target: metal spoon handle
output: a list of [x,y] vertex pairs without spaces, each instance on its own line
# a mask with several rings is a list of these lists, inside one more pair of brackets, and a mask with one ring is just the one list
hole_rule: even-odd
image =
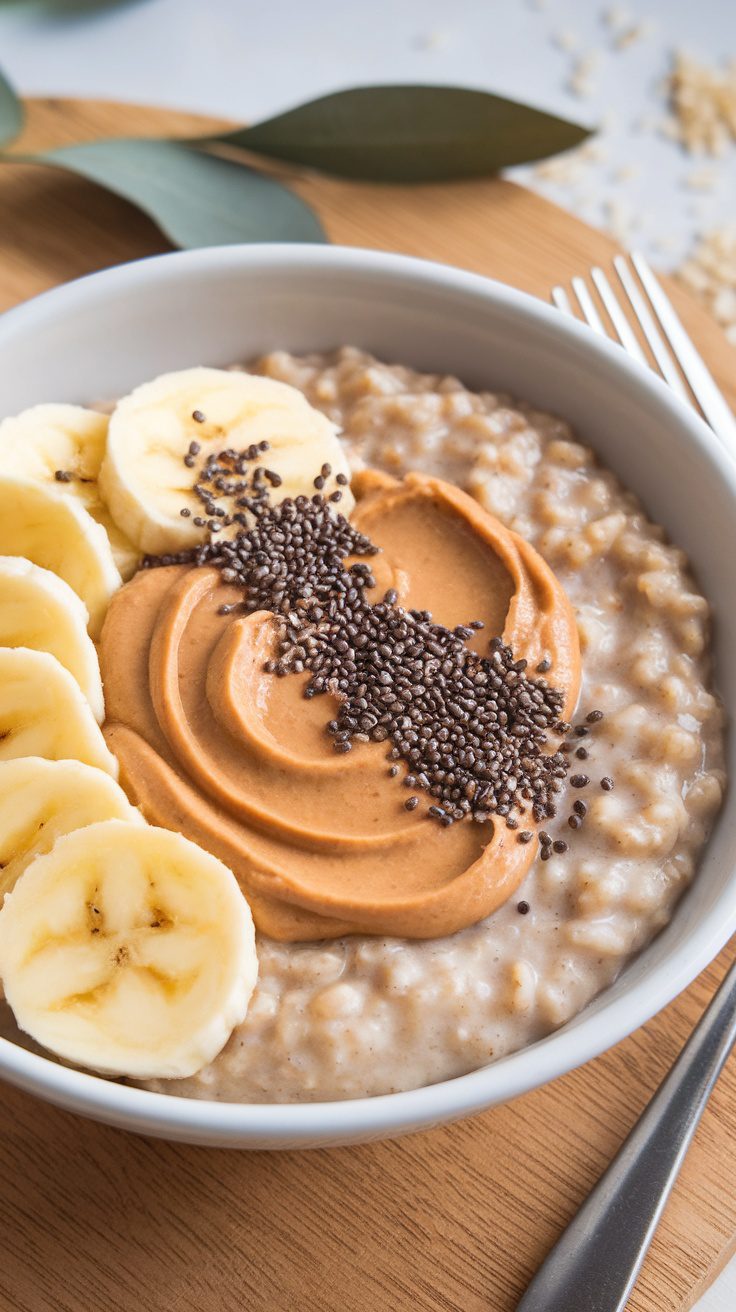
[[622,1312],[709,1095],[736,1040],[736,967],[734,963],[677,1060],[617,1154],[537,1272],[517,1307],[517,1312]]

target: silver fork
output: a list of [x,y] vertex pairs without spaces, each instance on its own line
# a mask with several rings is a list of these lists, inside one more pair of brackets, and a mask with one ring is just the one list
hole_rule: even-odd
[[[516,1312],[623,1312],[668,1197],[712,1089],[736,1041],[736,967],[734,963],[673,1066],[613,1160],[536,1273]],[[615,270],[663,377],[686,402],[691,401],[676,364],[655,322],[656,315],[704,416],[732,454],[736,457],[736,421],[706,366],[685,331],[670,302],[642,255],[630,256],[641,286],[623,256],[614,258]],[[590,275],[621,345],[642,364],[649,363],[604,272],[596,267]],[[584,319],[596,332],[609,335],[586,282],[573,277],[571,286]],[[556,286],[551,299],[564,313],[574,313],[566,289]]]
[[[684,328],[668,297],[642,254],[633,251],[628,259],[623,255],[614,256],[613,264],[622,290],[648,344],[660,374],[681,399],[692,404],[694,398],[704,417],[732,455],[736,455],[736,419],[702,358]],[[574,277],[571,281],[572,291],[583,318],[595,332],[618,340],[630,356],[646,367],[650,363],[645,354],[610,281],[602,269],[597,267],[590,270],[590,278],[613,330],[608,332],[594,295],[583,277]],[[551,299],[560,310],[575,317],[572,302],[565,288],[559,285],[552,288]],[[683,376],[692,391],[686,388]]]
[[617,1153],[540,1267],[518,1305],[517,1312],[623,1312],[663,1210],[714,1085],[736,1041],[736,967],[734,963],[670,1071]]

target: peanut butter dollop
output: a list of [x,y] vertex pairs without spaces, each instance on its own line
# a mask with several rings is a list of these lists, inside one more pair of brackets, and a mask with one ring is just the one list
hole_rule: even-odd
[[[536,841],[523,844],[498,816],[481,825],[468,819],[443,830],[425,814],[428,797],[412,812],[405,810],[404,765],[395,779],[388,776],[387,743],[358,743],[348,755],[337,755],[324,728],[337,706],[330,694],[304,699],[308,674],[277,678],[263,667],[276,654],[277,626],[270,612],[220,614],[220,607],[242,599],[242,592],[223,584],[218,569],[184,565],[143,570],[114,596],[103,630],[100,651],[107,709],[105,737],[120,763],[122,784],[150,822],[181,832],[227,863],[239,879],[260,932],[283,941],[329,938],[352,933],[428,938],[452,933],[489,915],[516,890],[535,857]],[[357,503],[352,522],[382,550],[371,561],[377,596],[394,587],[402,607],[431,610],[435,621],[450,627],[478,618],[485,626],[468,644],[483,653],[496,634],[533,668],[547,655],[552,661],[547,680],[565,692],[564,716],[573,711],[580,685],[580,653],[573,613],[560,584],[537,552],[454,486],[415,474],[400,482],[368,470],[353,481]]]

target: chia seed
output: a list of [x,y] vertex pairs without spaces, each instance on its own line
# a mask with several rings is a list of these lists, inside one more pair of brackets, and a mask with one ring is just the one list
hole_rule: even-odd
[[[434,800],[427,813],[444,827],[469,817],[483,824],[497,814],[512,830],[518,826],[517,814],[530,813],[536,821],[556,815],[555,799],[570,766],[566,756],[550,743],[550,735],[569,732],[570,725],[560,720],[564,692],[533,676],[500,637],[492,637],[485,655],[466,646],[480,632],[480,620],[450,629],[433,621],[429,611],[400,607],[396,590],[390,588],[381,601],[371,602],[365,594],[376,582],[370,567],[363,559],[347,568],[346,558],[371,558],[380,550],[333,507],[342,493],[321,491],[333,470],[325,463],[314,480],[316,493],[271,504],[269,487],[279,477],[256,463],[267,442],[240,452],[229,450],[207,456],[200,465],[193,490],[204,510],[192,522],[210,528],[207,542],[165,557],[144,557],[143,567],[177,563],[218,567],[228,585],[242,588],[241,612],[270,611],[277,621],[277,645],[266,670],[277,676],[305,672],[311,675],[303,691],[307,699],[328,693],[338,703],[327,726],[335,753],[350,753],[354,742],[389,742],[392,758],[407,765],[406,786],[423,788]],[[241,525],[234,538],[214,538],[224,518]],[[552,850],[549,834],[541,833],[542,859]],[[420,800],[413,795],[403,805],[413,812]],[[519,842],[531,842],[532,830],[521,830]],[[247,514],[230,513],[235,505]]]

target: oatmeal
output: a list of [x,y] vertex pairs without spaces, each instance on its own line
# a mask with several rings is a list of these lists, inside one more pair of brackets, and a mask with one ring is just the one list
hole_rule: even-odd
[[279,351],[257,362],[257,372],[293,385],[340,427],[353,469],[372,467],[396,475],[418,470],[456,484],[542,553],[575,608],[583,662],[578,735],[570,738],[570,786],[556,816],[545,822],[548,836],[518,892],[488,918],[448,936],[420,941],[360,935],[300,944],[259,937],[260,978],[247,1015],[218,1057],[191,1079],[149,1082],[148,1087],[180,1095],[231,1100],[291,1102],[355,1097],[411,1088],[460,1075],[538,1039],[576,1014],[669,919],[675,902],[692,877],[696,860],[720,801],[723,785],[720,706],[708,687],[708,607],[688,575],[686,559],[645,516],[639,504],[572,434],[566,423],[505,396],[469,393],[456,379],[422,375],[346,348],[330,356],[293,357]]

